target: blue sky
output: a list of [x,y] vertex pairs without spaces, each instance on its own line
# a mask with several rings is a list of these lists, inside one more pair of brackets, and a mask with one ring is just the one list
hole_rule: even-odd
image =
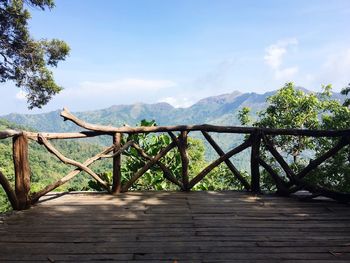
[[196,0],[103,0],[56,0],[56,7],[50,11],[31,10],[30,30],[35,38],[58,38],[66,41],[71,46],[71,53],[65,62],[61,62],[54,72],[56,81],[64,87],[63,91],[41,110],[28,111],[23,92],[8,82],[1,90],[2,100],[0,107],[0,115],[12,112],[27,113],[45,112],[66,107],[74,111],[91,110],[105,108],[115,104],[129,104],[138,102],[153,103],[165,100],[175,106],[188,106],[204,97],[235,91],[261,93],[279,88],[287,81],[293,81],[298,85],[313,90],[320,90],[322,84],[333,84],[334,90],[338,91],[350,82],[350,0],[317,1],[277,0],[272,1]]

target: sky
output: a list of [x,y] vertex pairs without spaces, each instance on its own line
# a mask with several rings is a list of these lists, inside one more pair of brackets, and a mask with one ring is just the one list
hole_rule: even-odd
[[322,85],[333,84],[333,91],[339,91],[350,82],[350,0],[310,0],[306,1],[292,0],[166,0],[55,0],[56,6],[53,10],[42,11],[31,8],[32,18],[29,23],[30,31],[35,39],[56,38],[66,41],[71,47],[70,56],[53,69],[56,82],[65,89],[41,109],[28,110],[24,92],[10,83],[0,84],[0,115],[11,113],[42,113],[67,107],[72,111],[81,111],[101,109],[120,104],[168,102],[176,107],[186,107],[205,97],[238,91],[262,93],[280,88],[287,82],[292,81],[297,85],[315,91],[320,91]]

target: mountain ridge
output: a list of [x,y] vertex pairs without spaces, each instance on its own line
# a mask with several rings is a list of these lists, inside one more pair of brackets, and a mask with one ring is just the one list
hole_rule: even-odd
[[[191,106],[182,108],[177,108],[165,102],[160,102],[151,104],[147,103],[142,103],[113,105],[104,109],[74,112],[74,114],[88,122],[106,125],[121,126],[125,124],[132,125],[136,125],[143,119],[155,119],[158,125],[195,124],[207,123],[216,124],[237,124],[237,120],[230,121],[226,120],[221,120],[223,116],[229,114],[234,119],[233,113],[236,112],[245,101],[249,100],[249,106],[253,108],[260,108],[265,103],[266,95],[272,92],[262,94],[252,93],[242,93],[238,91],[205,98],[200,100]],[[0,118],[26,126],[32,127],[38,130],[52,132],[63,132],[79,130],[78,128],[63,122],[62,118],[59,115],[60,109],[46,113],[36,114],[21,114],[13,113],[1,116]],[[255,97],[257,103],[250,99],[251,95]]]
[[[160,102],[151,104],[147,103],[141,103],[113,105],[104,109],[72,112],[78,117],[90,123],[105,125],[122,126],[125,124],[132,126],[137,125],[142,119],[155,120],[158,125],[177,125],[181,124],[186,125],[201,124],[232,125],[240,125],[236,115],[242,107],[250,107],[253,114],[254,113],[261,110],[266,106],[266,99],[277,92],[276,90],[261,94],[253,92],[247,93],[236,91],[229,93],[203,98],[191,106],[182,108],[177,108],[166,102]],[[45,132],[65,132],[82,130],[81,128],[70,122],[64,122],[60,114],[60,109],[46,113],[34,114],[21,114],[13,113],[1,116],[0,118],[25,126],[31,127],[37,130]],[[340,93],[333,93],[333,97],[337,99],[341,99]],[[308,90],[300,88],[305,92]]]
[[[125,124],[132,126],[138,125],[142,119],[155,120],[158,125],[187,125],[200,124],[229,125],[236,126],[240,125],[237,115],[238,111],[243,107],[250,107],[253,114],[264,109],[267,106],[266,99],[278,91],[271,91],[263,94],[253,93],[239,93],[235,92],[204,98],[191,106],[186,108],[176,108],[167,103],[163,102],[153,104],[139,103],[128,105],[113,105],[104,109],[80,112],[73,112],[77,117],[92,124],[111,125],[115,127],[119,127]],[[69,121],[64,122],[59,109],[48,113],[27,115],[21,114],[11,114],[0,117],[23,126],[30,127],[43,132],[68,132],[81,131],[82,128]],[[242,134],[232,134],[214,133],[211,135],[224,151],[231,149],[241,143],[244,137]],[[200,132],[191,132],[190,136],[195,138],[202,139],[205,143],[206,158],[211,161],[217,156],[216,152],[208,145]],[[110,136],[100,136],[93,138],[89,138],[88,141],[95,144],[107,146],[112,142]],[[248,160],[250,152],[244,151],[235,157],[237,162],[241,163],[240,168],[245,168],[243,160]],[[339,93],[335,93],[333,97],[338,99],[342,97]]]

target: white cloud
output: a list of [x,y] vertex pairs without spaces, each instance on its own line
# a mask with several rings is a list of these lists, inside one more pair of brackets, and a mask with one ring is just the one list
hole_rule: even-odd
[[109,96],[109,93],[125,94],[127,93],[150,92],[156,92],[160,90],[175,87],[177,84],[171,80],[151,79],[126,78],[107,82],[103,82],[87,81],[80,83],[79,87],[74,89],[64,90],[64,93],[67,95],[92,96],[97,95]]
[[282,58],[283,56],[286,52],[286,48],[281,47],[274,45],[270,45],[266,50],[266,54],[264,57],[264,59],[267,65],[274,69],[279,68],[282,63]]
[[265,53],[264,60],[267,65],[273,70],[275,78],[278,79],[289,79],[295,75],[298,71],[299,70],[297,66],[288,67],[286,68],[282,68],[283,64],[283,60],[288,51],[288,50],[291,46],[295,46],[299,44],[296,38],[290,38],[288,39],[279,40],[277,43],[271,45],[265,49]]
[[157,101],[160,102],[164,102],[168,103],[173,106],[177,108],[182,107],[188,107],[194,104],[196,102],[186,97],[177,98],[175,97],[166,97],[161,99]]
[[26,100],[27,93],[22,90],[20,90],[17,94],[16,92],[15,98],[18,100]]

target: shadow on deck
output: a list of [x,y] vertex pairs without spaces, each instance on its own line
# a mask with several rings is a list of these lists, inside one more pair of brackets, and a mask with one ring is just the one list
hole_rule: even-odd
[[324,201],[301,202],[295,199],[270,196],[258,197],[245,193],[225,191],[221,192],[130,192],[114,196],[99,194],[67,194],[57,198],[49,198],[28,210],[15,213],[0,220],[0,262],[22,261],[43,262],[83,262],[87,261],[122,262],[223,262],[350,262],[350,206]]

